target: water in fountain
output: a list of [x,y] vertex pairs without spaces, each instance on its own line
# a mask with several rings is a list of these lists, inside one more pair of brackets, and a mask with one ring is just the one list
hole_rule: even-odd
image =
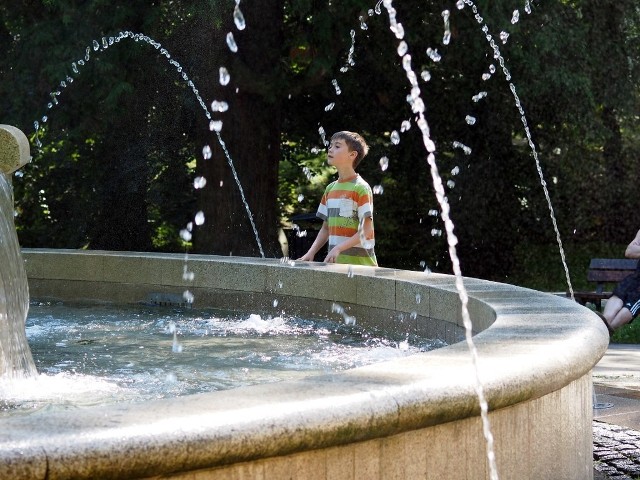
[[36,368],[25,335],[25,325],[29,304],[29,294],[26,274],[21,256],[13,218],[13,198],[12,187],[8,179],[4,174],[0,173],[0,322],[0,378],[8,380],[36,376]]
[[25,330],[41,375],[8,384],[0,382],[0,414],[30,413],[45,406],[51,410],[124,402],[138,402],[296,379],[310,375],[330,373],[410,355],[444,346],[444,342],[411,335],[380,335],[357,326],[341,325],[329,320],[209,309],[176,308],[140,305],[124,306],[35,302],[31,307]]

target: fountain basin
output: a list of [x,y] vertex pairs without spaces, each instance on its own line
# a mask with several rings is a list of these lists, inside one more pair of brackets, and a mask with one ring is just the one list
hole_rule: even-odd
[[[453,344],[442,349],[328,375],[312,376],[296,381],[254,386],[178,398],[7,418],[0,421],[0,478],[24,479],[145,478],[199,479],[300,478],[308,479],[489,478],[486,451],[470,356],[463,338],[460,304],[453,276],[387,269],[301,263],[292,266],[279,260],[189,255],[188,268],[196,273],[188,287],[198,307],[271,309],[301,315],[331,317],[331,303],[339,303],[364,326],[440,338]],[[609,333],[594,313],[568,299],[508,285],[475,279],[465,279],[479,356],[480,375],[488,403],[500,478],[557,478],[582,480],[592,478],[592,397],[591,370],[607,349]],[[146,301],[179,302],[186,287],[182,275],[185,255],[33,249],[23,250],[32,298],[123,303]]]

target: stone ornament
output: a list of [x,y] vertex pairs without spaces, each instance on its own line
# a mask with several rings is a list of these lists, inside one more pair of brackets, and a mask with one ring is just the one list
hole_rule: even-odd
[[31,161],[29,141],[23,132],[17,128],[9,125],[0,124],[0,172],[9,175]]

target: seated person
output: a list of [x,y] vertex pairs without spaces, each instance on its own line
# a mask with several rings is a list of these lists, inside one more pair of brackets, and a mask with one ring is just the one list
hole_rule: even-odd
[[[636,272],[623,279],[615,288],[612,296],[606,302],[602,317],[611,332],[632,321],[640,312],[640,261]],[[640,258],[640,232],[639,230],[634,239],[627,247],[625,253],[625,257],[636,259]]]

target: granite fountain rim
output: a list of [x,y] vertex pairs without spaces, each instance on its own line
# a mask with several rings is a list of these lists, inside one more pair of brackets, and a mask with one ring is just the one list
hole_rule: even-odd
[[[134,404],[121,404],[1,419],[0,463],[22,462],[35,471],[55,464],[77,478],[91,478],[85,471],[87,458],[92,458],[91,476],[99,472],[106,478],[149,476],[188,469],[209,468],[238,462],[361,441],[477,416],[479,409],[469,351],[465,341],[438,350],[332,374],[307,377],[303,379]],[[480,376],[490,411],[547,395],[588,374],[606,351],[609,334],[599,318],[591,311],[566,298],[509,285],[465,277],[469,297],[490,307],[496,315],[490,327],[474,336],[479,358]],[[189,254],[190,261],[232,262],[238,265],[286,269],[293,268],[326,273],[336,281],[351,281],[350,275],[394,280],[397,286],[420,285],[456,292],[454,276],[380,268],[355,268],[317,263],[296,263],[295,267],[276,259],[225,257]],[[123,258],[141,257],[183,260],[185,254],[24,249],[39,253],[117,256]]]

